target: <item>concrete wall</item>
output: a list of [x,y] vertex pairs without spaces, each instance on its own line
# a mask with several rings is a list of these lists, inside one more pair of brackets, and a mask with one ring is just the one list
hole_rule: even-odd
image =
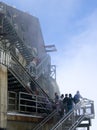
[[[36,117],[37,118],[33,117],[35,118],[31,117],[27,116],[29,117],[25,116],[27,117],[15,116],[10,116],[12,115],[8,116],[7,126],[7,130],[33,130],[33,128],[39,124],[40,121],[41,123],[42,118],[38,118]],[[43,130],[49,130],[53,125],[53,120],[50,121],[43,126],[42,129]]]
[[6,66],[0,65],[0,128],[4,129],[5,128],[6,130],[7,118],[7,68],[5,67]]

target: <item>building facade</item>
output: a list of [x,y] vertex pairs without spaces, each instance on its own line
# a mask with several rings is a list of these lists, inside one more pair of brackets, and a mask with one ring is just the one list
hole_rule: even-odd
[[[72,110],[71,113],[67,113],[60,121],[61,127],[57,124],[59,120],[58,113],[54,107],[49,107],[54,105],[54,95],[56,91],[60,96],[59,87],[56,81],[56,66],[51,64],[51,56],[47,53],[46,46],[44,42],[38,18],[34,17],[29,14],[7,5],[4,3],[0,2],[0,129],[3,130],[7,129],[8,130],[22,130],[20,129],[27,130],[40,130],[38,129],[47,130],[56,130],[60,129],[61,130],[65,129],[67,130],[76,129],[76,127],[86,127],[88,130],[91,123],[91,119],[94,118],[94,106],[93,101],[84,99],[85,107],[81,103]],[[80,108],[82,112],[81,115],[76,117],[73,112]],[[69,127],[67,121],[71,116],[73,117],[72,121],[69,121]],[[85,115],[86,111],[87,113],[89,108],[88,119]],[[86,120],[88,123],[81,123]],[[73,119],[76,121],[72,123]],[[63,122],[64,119],[64,124]],[[37,125],[40,124],[42,125]]]

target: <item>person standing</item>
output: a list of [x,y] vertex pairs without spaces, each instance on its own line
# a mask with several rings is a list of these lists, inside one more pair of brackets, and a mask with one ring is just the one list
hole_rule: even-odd
[[54,98],[55,102],[55,107],[57,110],[58,112],[59,110],[59,94],[58,96],[57,92],[55,92],[55,100]]
[[[80,93],[81,92],[77,91],[76,94],[75,93],[73,100],[74,98],[74,101],[75,105],[81,101],[79,100],[83,98]],[[80,106],[79,108],[76,112],[76,115],[80,115]]]
[[64,116],[64,103],[63,105],[64,94],[61,94],[60,98],[59,99],[59,111],[60,117]]
[[71,109],[72,110],[74,102],[72,96],[72,94],[69,94],[68,100],[67,103],[68,113]]
[[74,103],[77,104],[80,100],[81,98],[82,100],[82,97],[79,91],[78,90],[74,96]]
[[68,111],[67,105],[68,99],[68,94],[65,94],[65,96],[63,100],[64,110],[66,114]]

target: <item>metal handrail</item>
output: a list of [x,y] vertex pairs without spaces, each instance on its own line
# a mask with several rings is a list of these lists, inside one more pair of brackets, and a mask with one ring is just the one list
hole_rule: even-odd
[[50,62],[50,57],[47,53],[46,55],[40,63],[40,64],[36,66],[36,76],[39,77],[40,77],[40,76],[44,71],[45,73],[45,70],[49,69],[47,68]]
[[48,122],[46,121],[48,121],[52,118],[57,114],[58,114],[57,110],[55,110],[51,113],[45,118],[35,127],[30,130],[40,130],[43,126],[44,125]]
[[58,123],[54,126],[53,127],[51,130],[56,130],[57,126],[58,127],[68,119],[69,119],[69,118],[74,112],[74,110],[78,109],[81,104],[81,102],[80,102],[75,106],[74,107],[74,108],[65,115],[64,114],[63,118],[60,119]]
[[[14,28],[14,25],[12,17],[12,14],[10,14],[10,17],[7,16],[6,12],[7,13],[6,9],[7,11],[7,6],[3,3],[0,3],[3,5],[4,4],[6,13],[5,14],[6,15],[5,20],[7,20],[8,24],[11,24],[9,25],[13,27],[11,28]],[[16,39],[16,35],[18,39],[19,37],[19,42],[25,46],[25,48],[31,57],[32,57],[34,56],[30,55],[30,53],[27,47],[24,42],[20,37],[18,34],[18,32],[14,29],[13,30],[15,35],[14,36]],[[9,66],[10,71],[13,73],[14,76],[14,72],[15,74],[15,75],[19,80],[24,87],[28,85],[27,84],[25,81],[21,80],[21,75],[20,78],[18,74],[16,74],[14,70],[14,69]],[[41,64],[38,68],[37,66],[37,70],[36,70],[38,75],[39,77],[42,72],[43,68],[46,68],[44,67],[45,63],[43,64]],[[47,93],[45,93],[45,92],[40,86],[38,82],[37,83],[33,81],[38,87],[40,89],[41,93],[44,93],[49,99],[49,95],[48,97]],[[30,77],[29,80],[33,80],[31,79],[31,75],[32,74],[27,74],[27,72],[24,72],[28,75],[30,75],[30,76],[27,77]],[[30,90],[29,89],[27,86],[28,91],[31,91],[31,87]],[[14,60],[12,59],[13,57],[12,55],[11,59]],[[14,59],[16,60],[15,57]],[[11,65],[13,64],[12,62]],[[20,63],[19,66],[20,68]],[[27,82],[26,78],[25,79]],[[12,44],[14,44],[13,42]],[[42,66],[42,70],[41,68]],[[14,65],[15,67],[15,64]],[[23,71],[23,68],[22,69]]]
[[17,111],[17,93],[12,91],[9,92],[8,90],[8,111]]
[[74,130],[81,122],[85,117],[85,115],[81,115],[74,123],[68,130]]
[[[68,127],[68,130],[72,130],[73,126],[75,129],[81,121],[82,121],[84,117],[90,118],[94,118],[94,112],[93,108],[94,110],[94,105],[92,100],[89,100],[85,98],[86,99],[83,99],[76,105],[75,106],[72,110],[65,115],[55,126],[52,126],[54,127],[50,130],[57,130],[60,126],[61,129],[59,130],[61,130],[65,129],[61,126],[70,118],[74,118],[73,119],[72,121],[73,121],[70,127],[69,129]],[[79,117],[76,121],[76,115],[74,115],[78,112],[76,111],[80,111],[81,112],[82,110],[82,113],[80,113]],[[90,108],[90,113],[89,111]],[[75,128],[74,126],[75,124]]]
[[[35,81],[28,71],[27,72],[26,67],[25,69],[13,54],[12,54],[8,51],[1,48],[0,49],[0,63],[7,66],[9,70],[13,73],[14,76],[18,79],[25,89],[27,89],[28,92],[33,93],[34,93],[31,89],[31,87],[30,89],[28,85],[27,87],[27,83],[30,81],[34,82],[32,83],[34,84],[38,87],[37,88],[39,91],[41,95],[45,95],[50,101],[50,102],[54,102],[53,101],[41,87],[37,81]],[[5,59],[8,57],[8,60]]]
[[[36,73],[34,74],[34,72],[32,73],[32,76],[34,75],[34,76],[40,77],[41,74],[42,74],[42,73],[45,69],[50,61],[50,56],[49,55],[46,55],[40,63],[38,66],[36,66]],[[23,40],[23,33],[20,27],[18,27],[18,29],[14,29],[14,31],[17,34],[17,36],[20,39],[20,42],[23,42],[24,43],[24,40]],[[12,14],[10,14],[11,17],[9,17],[6,15],[6,18],[7,18],[8,22],[10,23],[13,28],[16,28],[14,27],[13,17]],[[26,45],[24,44],[26,48],[26,50],[28,50],[29,53],[29,51]],[[7,8],[5,8],[5,12],[8,12],[6,11]],[[6,7],[6,5],[5,6]],[[32,53],[31,54],[32,55]],[[4,6],[4,5],[3,5]],[[33,57],[33,56],[32,56]]]
[[[29,64],[29,65],[27,65],[27,67],[26,67],[28,71],[31,75],[36,77],[39,78],[41,75],[42,74],[45,73],[46,71],[50,71],[48,70],[49,69],[48,66],[50,62],[50,56],[48,54],[45,55],[45,57],[43,57],[43,58],[39,64],[35,66],[32,66]],[[32,69],[32,71],[30,71],[30,67],[34,68],[34,69]],[[50,72],[47,72],[50,73]],[[34,70],[34,71],[33,71]]]
[[[7,66],[10,71],[18,80],[21,84],[30,94],[34,94],[35,92],[31,90],[31,87],[30,89],[28,85],[27,87],[27,84],[29,80],[33,82],[37,87],[39,91],[39,95],[45,96],[45,99],[46,97],[51,104],[53,103],[53,102],[51,98],[45,93],[43,89],[42,90],[38,82],[36,80],[35,82],[33,78],[27,71],[20,63],[13,55],[8,52],[10,51],[4,50],[1,48],[0,49],[0,54],[1,58],[0,59],[0,63],[3,59],[3,65]],[[8,61],[7,63],[6,61],[6,54],[8,58],[7,62]],[[43,107],[43,103],[41,103],[41,107]],[[48,112],[48,110],[46,109],[44,110]],[[1,55],[2,53],[3,55]],[[4,55],[4,57],[2,56]],[[11,57],[8,57],[9,56]]]
[[[29,59],[28,60],[33,58],[33,54],[29,51],[28,47],[27,47],[23,37],[23,32],[21,28],[22,27],[18,27],[18,29],[15,28],[15,23],[13,19],[13,15],[10,10],[9,10],[7,5],[1,2],[0,1],[1,6],[3,6],[4,7],[3,12],[5,17],[4,18],[3,22],[8,24],[5,24],[3,28],[4,28],[6,34],[6,38],[8,38],[9,40],[10,41],[11,36],[12,37],[15,37],[12,39],[15,39],[14,43],[12,40],[11,42],[10,42],[13,46],[14,44],[17,46],[18,50],[19,49],[17,44],[15,44],[17,41],[18,41],[19,45],[21,44],[25,49],[25,51],[26,49],[29,55],[28,57]],[[11,27],[13,29],[9,30],[7,27]],[[1,9],[0,13],[2,11]],[[21,53],[22,53],[22,52],[20,49]],[[8,26],[5,26],[6,25]],[[9,32],[10,31],[10,34]]]
[[[36,114],[39,113],[38,110],[42,110],[44,114],[45,113],[48,114],[48,111],[51,112],[51,109],[49,108],[47,108],[48,103],[46,101],[46,97],[32,94],[25,93],[23,92],[19,92],[19,101],[18,108],[19,112],[28,112],[32,113],[30,112],[35,112]],[[21,106],[22,107],[26,109],[27,110],[22,110]],[[28,107],[29,108],[31,108],[31,111],[29,111]],[[33,110],[34,108],[34,111]]]
[[42,113],[39,112],[38,111],[38,110],[42,110],[43,113],[44,114],[50,114],[47,112],[51,112],[51,109],[49,108],[47,108],[47,104],[48,104],[45,100],[47,99],[43,96],[40,96],[32,94],[30,94],[23,92],[19,92],[19,94],[16,94],[18,93],[12,91],[8,91],[8,111],[12,111],[12,110],[17,112],[21,112],[30,113],[28,114],[33,113],[37,115],[39,113],[42,115]]

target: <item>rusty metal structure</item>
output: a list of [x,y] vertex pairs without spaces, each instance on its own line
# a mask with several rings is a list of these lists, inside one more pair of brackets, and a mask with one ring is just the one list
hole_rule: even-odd
[[[54,104],[53,100],[55,92],[60,93],[59,88],[56,81],[56,66],[51,64],[51,56],[46,52],[56,51],[55,45],[51,46],[53,49],[46,49],[50,47],[50,46],[45,46],[40,27],[39,20],[35,17],[25,12],[23,12],[17,9],[7,5],[4,3],[0,2],[0,100],[0,130],[18,130],[22,129],[27,130],[75,130],[81,127],[89,129],[91,125],[91,119],[93,119],[95,115],[94,110],[94,102],[88,99],[84,99],[79,102],[72,110],[60,118],[57,111],[51,107],[46,107]],[[77,115],[78,110],[81,112]]]

